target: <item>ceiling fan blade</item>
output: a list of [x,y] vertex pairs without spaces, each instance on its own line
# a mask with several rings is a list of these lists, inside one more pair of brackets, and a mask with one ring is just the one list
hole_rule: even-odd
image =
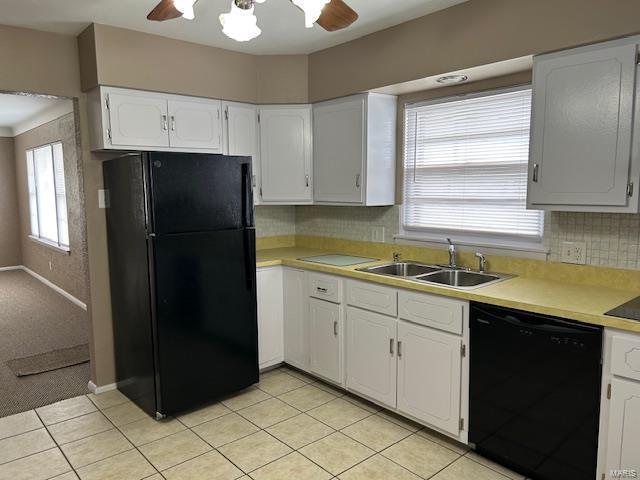
[[316,23],[326,30],[331,32],[346,28],[356,21],[359,17],[357,13],[342,0],[333,0],[325,6],[319,18]]
[[147,16],[147,20],[158,21],[163,21],[173,19],[182,16],[182,13],[175,8],[173,0],[162,0],[156,6]]

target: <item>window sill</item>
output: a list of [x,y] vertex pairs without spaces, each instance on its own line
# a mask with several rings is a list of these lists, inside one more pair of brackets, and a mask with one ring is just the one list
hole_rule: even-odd
[[39,244],[48,248],[64,254],[70,255],[70,248],[68,247],[61,246],[57,244],[38,237],[32,235],[28,235],[29,239],[35,243]]
[[[466,239],[463,237],[452,237],[453,243],[463,251],[477,251],[480,247],[484,254],[504,256],[510,256],[540,260],[547,260],[549,252],[541,243],[513,243],[506,241],[502,242],[497,239],[495,241],[487,239]],[[446,239],[440,238],[434,236],[414,234],[404,232],[393,237],[400,244],[420,245],[424,247],[441,248],[448,245]]]

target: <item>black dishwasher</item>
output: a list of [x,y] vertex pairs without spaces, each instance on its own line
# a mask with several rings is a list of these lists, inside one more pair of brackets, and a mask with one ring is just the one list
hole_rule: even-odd
[[601,382],[602,328],[556,318],[482,304],[472,304],[470,327],[470,399],[469,442],[477,452],[533,479],[546,480],[592,480],[596,478],[597,452]]

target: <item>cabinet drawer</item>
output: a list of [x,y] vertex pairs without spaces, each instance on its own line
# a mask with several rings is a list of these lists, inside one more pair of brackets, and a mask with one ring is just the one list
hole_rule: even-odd
[[309,273],[308,280],[309,296],[335,303],[342,303],[342,284],[341,280],[335,277],[327,275],[314,273]]
[[464,302],[447,298],[426,294],[420,294],[403,291],[399,291],[398,308],[400,318],[419,324],[445,331],[457,334],[462,334],[463,326]]
[[392,316],[397,316],[397,292],[395,289],[366,282],[350,281],[347,284],[347,300],[348,304],[354,306]]
[[612,373],[615,375],[640,381],[640,336],[614,335],[612,339]]

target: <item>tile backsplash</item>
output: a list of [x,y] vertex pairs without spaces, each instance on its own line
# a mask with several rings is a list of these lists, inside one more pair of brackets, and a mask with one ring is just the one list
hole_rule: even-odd
[[[563,241],[584,241],[586,245],[586,262],[591,265],[630,269],[640,269],[640,215],[624,214],[584,213],[566,212],[548,212],[545,217],[544,245],[549,251],[549,260],[559,261]],[[258,236],[297,235],[322,236],[355,240],[374,241],[374,227],[384,227],[386,243],[394,243],[394,236],[399,232],[399,220],[400,210],[398,206],[384,207],[274,206],[261,206],[256,208],[256,220]]]

